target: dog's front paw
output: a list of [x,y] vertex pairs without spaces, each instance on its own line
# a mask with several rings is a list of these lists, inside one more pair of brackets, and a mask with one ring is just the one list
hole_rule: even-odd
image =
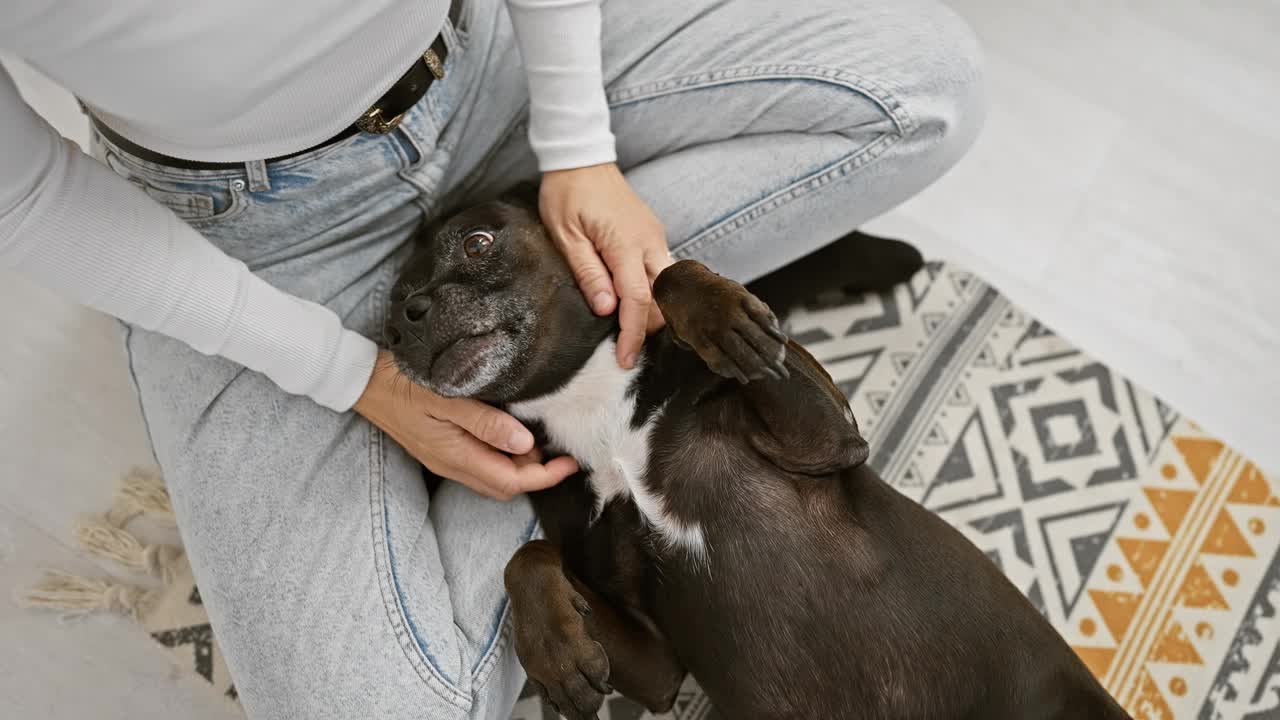
[[566,587],[567,592],[553,594],[542,607],[517,609],[513,618],[516,652],[533,685],[555,710],[570,720],[591,720],[596,717],[605,697],[613,691],[608,681],[610,670],[609,662],[603,647],[590,636],[584,619],[590,612],[590,607],[584,598],[570,587]]
[[743,383],[768,377],[781,379],[789,375],[785,366],[787,338],[773,312],[742,285],[714,273],[696,261],[683,260],[665,269],[655,281],[654,291],[665,319],[677,341],[695,351],[711,370],[724,377],[736,378]]

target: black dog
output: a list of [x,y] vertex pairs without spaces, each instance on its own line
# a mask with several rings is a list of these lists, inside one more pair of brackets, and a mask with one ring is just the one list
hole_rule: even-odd
[[[770,308],[745,288],[687,260],[660,274],[653,289],[668,328],[650,337],[635,371],[622,371],[613,360],[617,320],[593,315],[528,200],[510,199],[465,210],[424,240],[394,289],[387,340],[403,372],[442,395],[474,397],[504,407],[528,423],[550,451],[574,455],[584,470],[553,489],[530,496],[547,537],[522,547],[506,568],[518,656],[543,694],[570,718],[591,718],[612,686],[656,711],[669,709],[687,668],[723,715],[731,720],[861,718],[947,720],[1127,718],[1052,627],[984,555],[952,527],[890,487],[865,465],[867,447],[846,402],[817,362],[783,335]],[[767,299],[790,304],[787,288],[814,289],[862,267],[864,287],[901,280],[919,265],[919,255],[904,244],[855,233],[782,276],[755,285]]]

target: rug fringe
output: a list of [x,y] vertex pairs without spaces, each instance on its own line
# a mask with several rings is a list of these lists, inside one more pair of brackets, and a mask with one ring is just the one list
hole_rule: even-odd
[[130,570],[142,572],[168,583],[172,580],[184,560],[184,553],[180,548],[170,545],[145,545],[133,534],[104,520],[95,519],[81,522],[76,529],[76,537],[81,546],[96,556],[113,561]]
[[172,504],[164,482],[154,470],[136,468],[123,478],[112,508],[106,513],[105,518],[108,523],[117,527],[123,527],[138,516],[145,515],[162,521],[170,525],[176,525]]
[[[91,554],[114,562],[129,570],[149,575],[162,581],[166,586],[186,570],[186,557],[181,547],[165,544],[147,545],[125,527],[134,519],[143,515],[175,524],[171,501],[162,479],[152,470],[134,469],[123,478],[111,509],[105,513],[77,523],[75,534],[80,545]],[[138,619],[148,611],[163,589],[151,590],[110,578],[85,577],[57,570],[46,570],[43,578],[17,601],[26,608],[61,610],[71,615],[83,615],[102,611],[119,613]]]
[[155,594],[140,587],[107,579],[89,578],[55,570],[46,570],[44,578],[18,600],[26,608],[61,610],[70,615],[84,615],[101,611],[115,612],[138,619],[154,603]]

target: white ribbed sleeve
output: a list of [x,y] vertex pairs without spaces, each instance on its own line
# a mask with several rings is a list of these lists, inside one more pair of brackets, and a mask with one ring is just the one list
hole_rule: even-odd
[[601,20],[600,0],[507,0],[523,60],[531,98],[529,140],[543,172],[614,162],[616,155],[602,75]]
[[[366,388],[377,352],[373,342],[344,328],[333,311],[278,291],[222,252],[165,208],[63,139],[24,103],[8,74],[0,67],[0,266],[16,271],[54,291],[103,312],[182,341],[203,353],[220,355],[266,375],[286,391],[307,396],[334,410],[348,410]],[[344,6],[356,17],[340,27],[298,29],[285,14],[270,17],[270,29],[313,42],[292,46],[293,54],[274,58],[297,72],[247,77],[245,88],[215,85],[186,99],[209,104],[210,111],[183,116],[184,103],[139,93],[141,87],[174,94],[190,87],[162,89],[171,74],[154,73],[131,48],[142,38],[183,62],[215,54],[239,41],[225,35],[253,30],[231,21],[237,8],[228,6],[205,33],[192,34],[188,15],[151,11],[137,16],[155,19],[155,26],[121,25],[133,40],[125,41],[78,26],[72,32],[38,9],[21,16],[23,30],[3,37],[34,52],[64,48],[39,59],[70,87],[86,89],[93,104],[135,112],[156,127],[129,127],[144,145],[149,136],[158,150],[191,149],[191,157],[250,158],[296,150],[298,142],[332,131],[315,121],[358,114],[357,102],[325,80],[329,62],[348,69],[353,63],[333,54],[354,53],[365,36],[387,38],[387,28],[407,27],[393,49],[377,56],[361,86],[376,95],[381,77],[396,78],[403,69],[400,44],[416,53],[425,25],[436,27],[448,8],[444,0],[401,1],[392,7]],[[530,141],[543,171],[594,165],[616,159],[601,71],[601,14],[599,0],[508,0],[530,87],[531,109]],[[301,92],[321,112],[298,112],[281,98]],[[240,110],[218,123],[200,124],[228,108]],[[145,3],[134,2],[115,10],[125,14]]]
[[264,374],[288,392],[310,396],[322,405],[341,411],[351,407],[367,385],[377,350],[371,341],[344,328],[335,313],[319,305],[285,294],[253,275],[244,264],[227,256],[165,208],[66,141],[24,103],[7,72],[0,68],[0,264],[85,305],[185,342],[203,353],[220,355]]

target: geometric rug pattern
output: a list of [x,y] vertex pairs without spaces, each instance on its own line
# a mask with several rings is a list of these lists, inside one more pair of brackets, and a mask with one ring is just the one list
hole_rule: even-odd
[[[845,393],[871,446],[870,463],[887,481],[961,530],[1027,595],[1124,706],[1139,720],[1280,720],[1280,483],[1148,393],[1064,341],[976,277],[953,266],[931,263],[909,283],[883,295],[823,297],[787,319],[788,332],[822,362]],[[603,720],[706,720],[717,716],[694,682],[687,681],[673,713],[656,717],[622,697],[610,698],[600,716]],[[515,720],[551,720],[555,714],[530,695],[516,707]]]

